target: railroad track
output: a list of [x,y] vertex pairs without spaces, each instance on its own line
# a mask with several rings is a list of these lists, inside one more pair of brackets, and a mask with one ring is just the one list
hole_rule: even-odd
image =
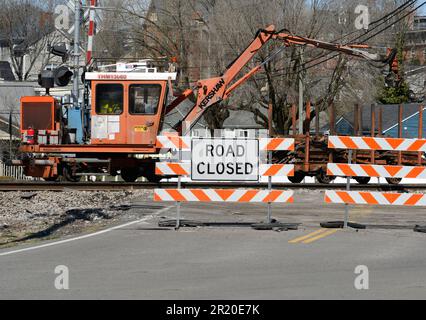
[[[99,182],[95,183],[91,182],[77,183],[60,182],[56,183],[46,182],[21,182],[12,181],[8,182],[0,182],[0,192],[15,191],[81,191],[112,191],[151,190],[158,188],[176,188],[178,183],[132,183],[110,182]],[[426,184],[418,185],[403,185],[393,186],[386,184],[371,184],[367,185],[351,184],[351,190],[367,190],[390,191],[396,191],[400,192],[418,190],[426,190]],[[191,182],[189,183],[182,183],[183,188],[240,188],[267,189],[267,183],[196,183]],[[273,188],[278,190],[283,189],[298,189],[321,190],[346,190],[346,184],[302,184],[274,183]]]

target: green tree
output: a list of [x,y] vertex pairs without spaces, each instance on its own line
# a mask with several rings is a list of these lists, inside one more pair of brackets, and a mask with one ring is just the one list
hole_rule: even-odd
[[385,85],[379,93],[379,95],[378,99],[380,103],[385,104],[396,104],[405,103],[409,101],[409,86],[406,81],[401,81],[401,82],[398,86],[394,87],[386,87]]

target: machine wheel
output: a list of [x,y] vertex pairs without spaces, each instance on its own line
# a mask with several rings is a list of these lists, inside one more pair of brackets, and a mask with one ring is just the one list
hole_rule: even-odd
[[154,163],[150,163],[145,166],[142,172],[144,177],[150,182],[153,183],[158,183],[164,178],[163,176],[159,176],[155,174],[155,170],[156,164]]
[[354,180],[357,181],[358,184],[364,185],[368,184],[371,180],[371,178],[369,177],[354,177]]
[[125,169],[122,169],[121,172],[121,178],[126,182],[130,183],[134,183],[139,177],[139,171],[136,169],[129,168]]
[[302,182],[304,180],[305,176],[303,173],[299,172],[295,172],[295,175],[292,177],[288,177],[289,181],[294,184],[298,184]]
[[82,177],[80,176],[74,176],[72,172],[72,169],[68,166],[64,166],[62,172],[63,172],[63,176],[65,179],[67,181],[75,183],[80,182]]
[[388,184],[393,185],[399,185],[401,183],[402,179],[400,178],[386,178],[386,182],[387,180]]
[[162,176],[158,176],[154,174],[148,174],[150,175],[146,175],[145,177],[149,182],[154,183],[159,183],[163,178]]
[[324,184],[329,184],[336,179],[336,177],[330,176],[328,176],[324,170],[320,170],[316,176],[316,180],[317,179],[319,183]]
[[44,181],[49,182],[58,182],[60,177],[58,176],[55,177],[43,178]]

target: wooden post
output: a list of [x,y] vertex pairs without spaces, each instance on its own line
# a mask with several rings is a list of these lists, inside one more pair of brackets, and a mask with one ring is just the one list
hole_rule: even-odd
[[315,106],[316,115],[315,122],[315,131],[317,139],[319,137],[320,125],[320,115],[319,104]]
[[359,105],[357,104],[355,104],[354,111],[354,136],[357,136],[359,131]]
[[358,114],[358,119],[359,123],[358,124],[358,128],[359,130],[357,134],[358,136],[362,136],[363,134],[363,108],[364,107],[360,106],[358,108],[359,116]]
[[381,137],[382,137],[383,133],[383,106],[380,106],[379,110],[378,127],[378,136]]
[[[402,124],[403,120],[403,106],[401,103],[399,106],[398,123],[398,136],[399,138],[403,138],[403,128]],[[398,155],[398,164],[401,165],[402,165],[402,152],[399,152]]]
[[307,172],[311,171],[310,170],[310,162],[309,164],[310,158],[310,127],[311,115],[310,117],[311,111],[311,104],[309,100],[306,105],[306,114],[305,131],[306,137],[305,142],[306,140],[305,153],[305,157],[304,170]]
[[297,131],[297,106],[296,104],[292,104],[292,122],[293,136],[295,136],[296,137],[298,132]]
[[269,103],[268,113],[268,117],[269,135],[270,137],[274,134],[273,129],[273,107],[272,103]]
[[[329,123],[330,129],[330,136],[332,136],[336,135],[336,131],[335,114],[335,107],[333,102],[332,101],[329,105],[329,115],[330,125]],[[329,150],[329,163],[334,163],[334,157],[333,150]]]
[[304,128],[304,132],[306,135],[310,135],[310,131],[311,115],[311,103],[309,100],[306,105],[306,118]]
[[[371,135],[374,139],[375,135],[376,128],[375,127],[376,123],[375,108],[376,108],[375,104],[372,104],[371,107]],[[373,149],[371,152],[371,164],[375,164],[375,152]]]
[[330,121],[330,135],[332,135],[332,136],[336,134],[336,125],[335,118],[336,120],[335,113],[335,108],[334,103],[330,103],[329,107],[330,117],[329,115]]

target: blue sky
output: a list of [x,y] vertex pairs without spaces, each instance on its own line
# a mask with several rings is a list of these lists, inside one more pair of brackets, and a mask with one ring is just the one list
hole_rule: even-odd
[[[419,15],[420,14],[426,14],[426,5],[424,6],[420,9]],[[417,3],[418,6],[422,4],[423,0],[419,1],[417,1],[418,5]]]

